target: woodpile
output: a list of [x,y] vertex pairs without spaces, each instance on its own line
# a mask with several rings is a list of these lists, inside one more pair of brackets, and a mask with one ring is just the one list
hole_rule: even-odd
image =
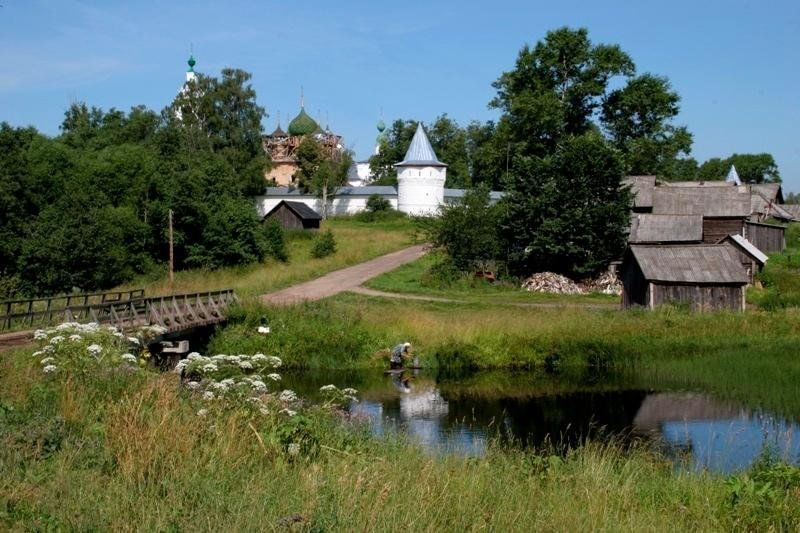
[[613,294],[617,295],[621,294],[622,286],[620,281],[614,273],[607,272],[594,279],[588,279],[581,282],[577,283],[564,276],[551,272],[540,272],[532,275],[522,282],[522,288],[530,292],[557,294],[584,294],[594,292],[599,292],[605,294]]
[[522,288],[530,292],[548,293],[557,294],[582,294],[586,292],[573,281],[566,277],[552,272],[540,272],[532,275],[523,281]]

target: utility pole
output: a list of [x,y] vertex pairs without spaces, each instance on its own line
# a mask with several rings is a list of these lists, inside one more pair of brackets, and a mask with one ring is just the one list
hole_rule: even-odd
[[173,213],[172,209],[169,209],[169,274],[169,278],[170,288],[171,292],[174,280],[174,261],[173,238]]

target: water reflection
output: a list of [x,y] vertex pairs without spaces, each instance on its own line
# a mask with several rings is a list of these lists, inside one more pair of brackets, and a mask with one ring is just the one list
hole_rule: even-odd
[[[369,419],[374,432],[379,435],[392,431],[405,431],[431,453],[453,453],[471,456],[483,454],[492,437],[526,446],[575,445],[587,439],[647,440],[678,461],[685,462],[692,468],[727,472],[748,467],[767,445],[780,458],[800,464],[800,426],[764,412],[750,410],[703,393],[632,388],[615,382],[589,388],[556,382],[552,379],[525,375],[492,375],[490,380],[474,376],[467,379],[438,379],[434,376],[395,374],[383,377],[371,375],[352,374],[336,385],[347,386],[360,383],[361,401],[351,406],[351,411]],[[324,382],[306,378],[291,383],[301,391],[305,387],[309,395]],[[332,375],[326,374],[321,380],[330,382]]]

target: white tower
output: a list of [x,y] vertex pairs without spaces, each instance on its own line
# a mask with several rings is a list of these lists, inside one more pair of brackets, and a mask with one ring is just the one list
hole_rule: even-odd
[[434,215],[444,200],[444,185],[446,178],[446,165],[438,160],[423,128],[420,122],[403,161],[396,164],[398,185],[398,210],[411,215]]

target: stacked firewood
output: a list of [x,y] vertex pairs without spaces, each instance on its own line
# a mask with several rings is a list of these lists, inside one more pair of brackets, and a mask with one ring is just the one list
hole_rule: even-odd
[[550,272],[540,272],[532,275],[523,281],[522,288],[530,292],[561,294],[583,294],[585,291],[573,281],[562,275]]

